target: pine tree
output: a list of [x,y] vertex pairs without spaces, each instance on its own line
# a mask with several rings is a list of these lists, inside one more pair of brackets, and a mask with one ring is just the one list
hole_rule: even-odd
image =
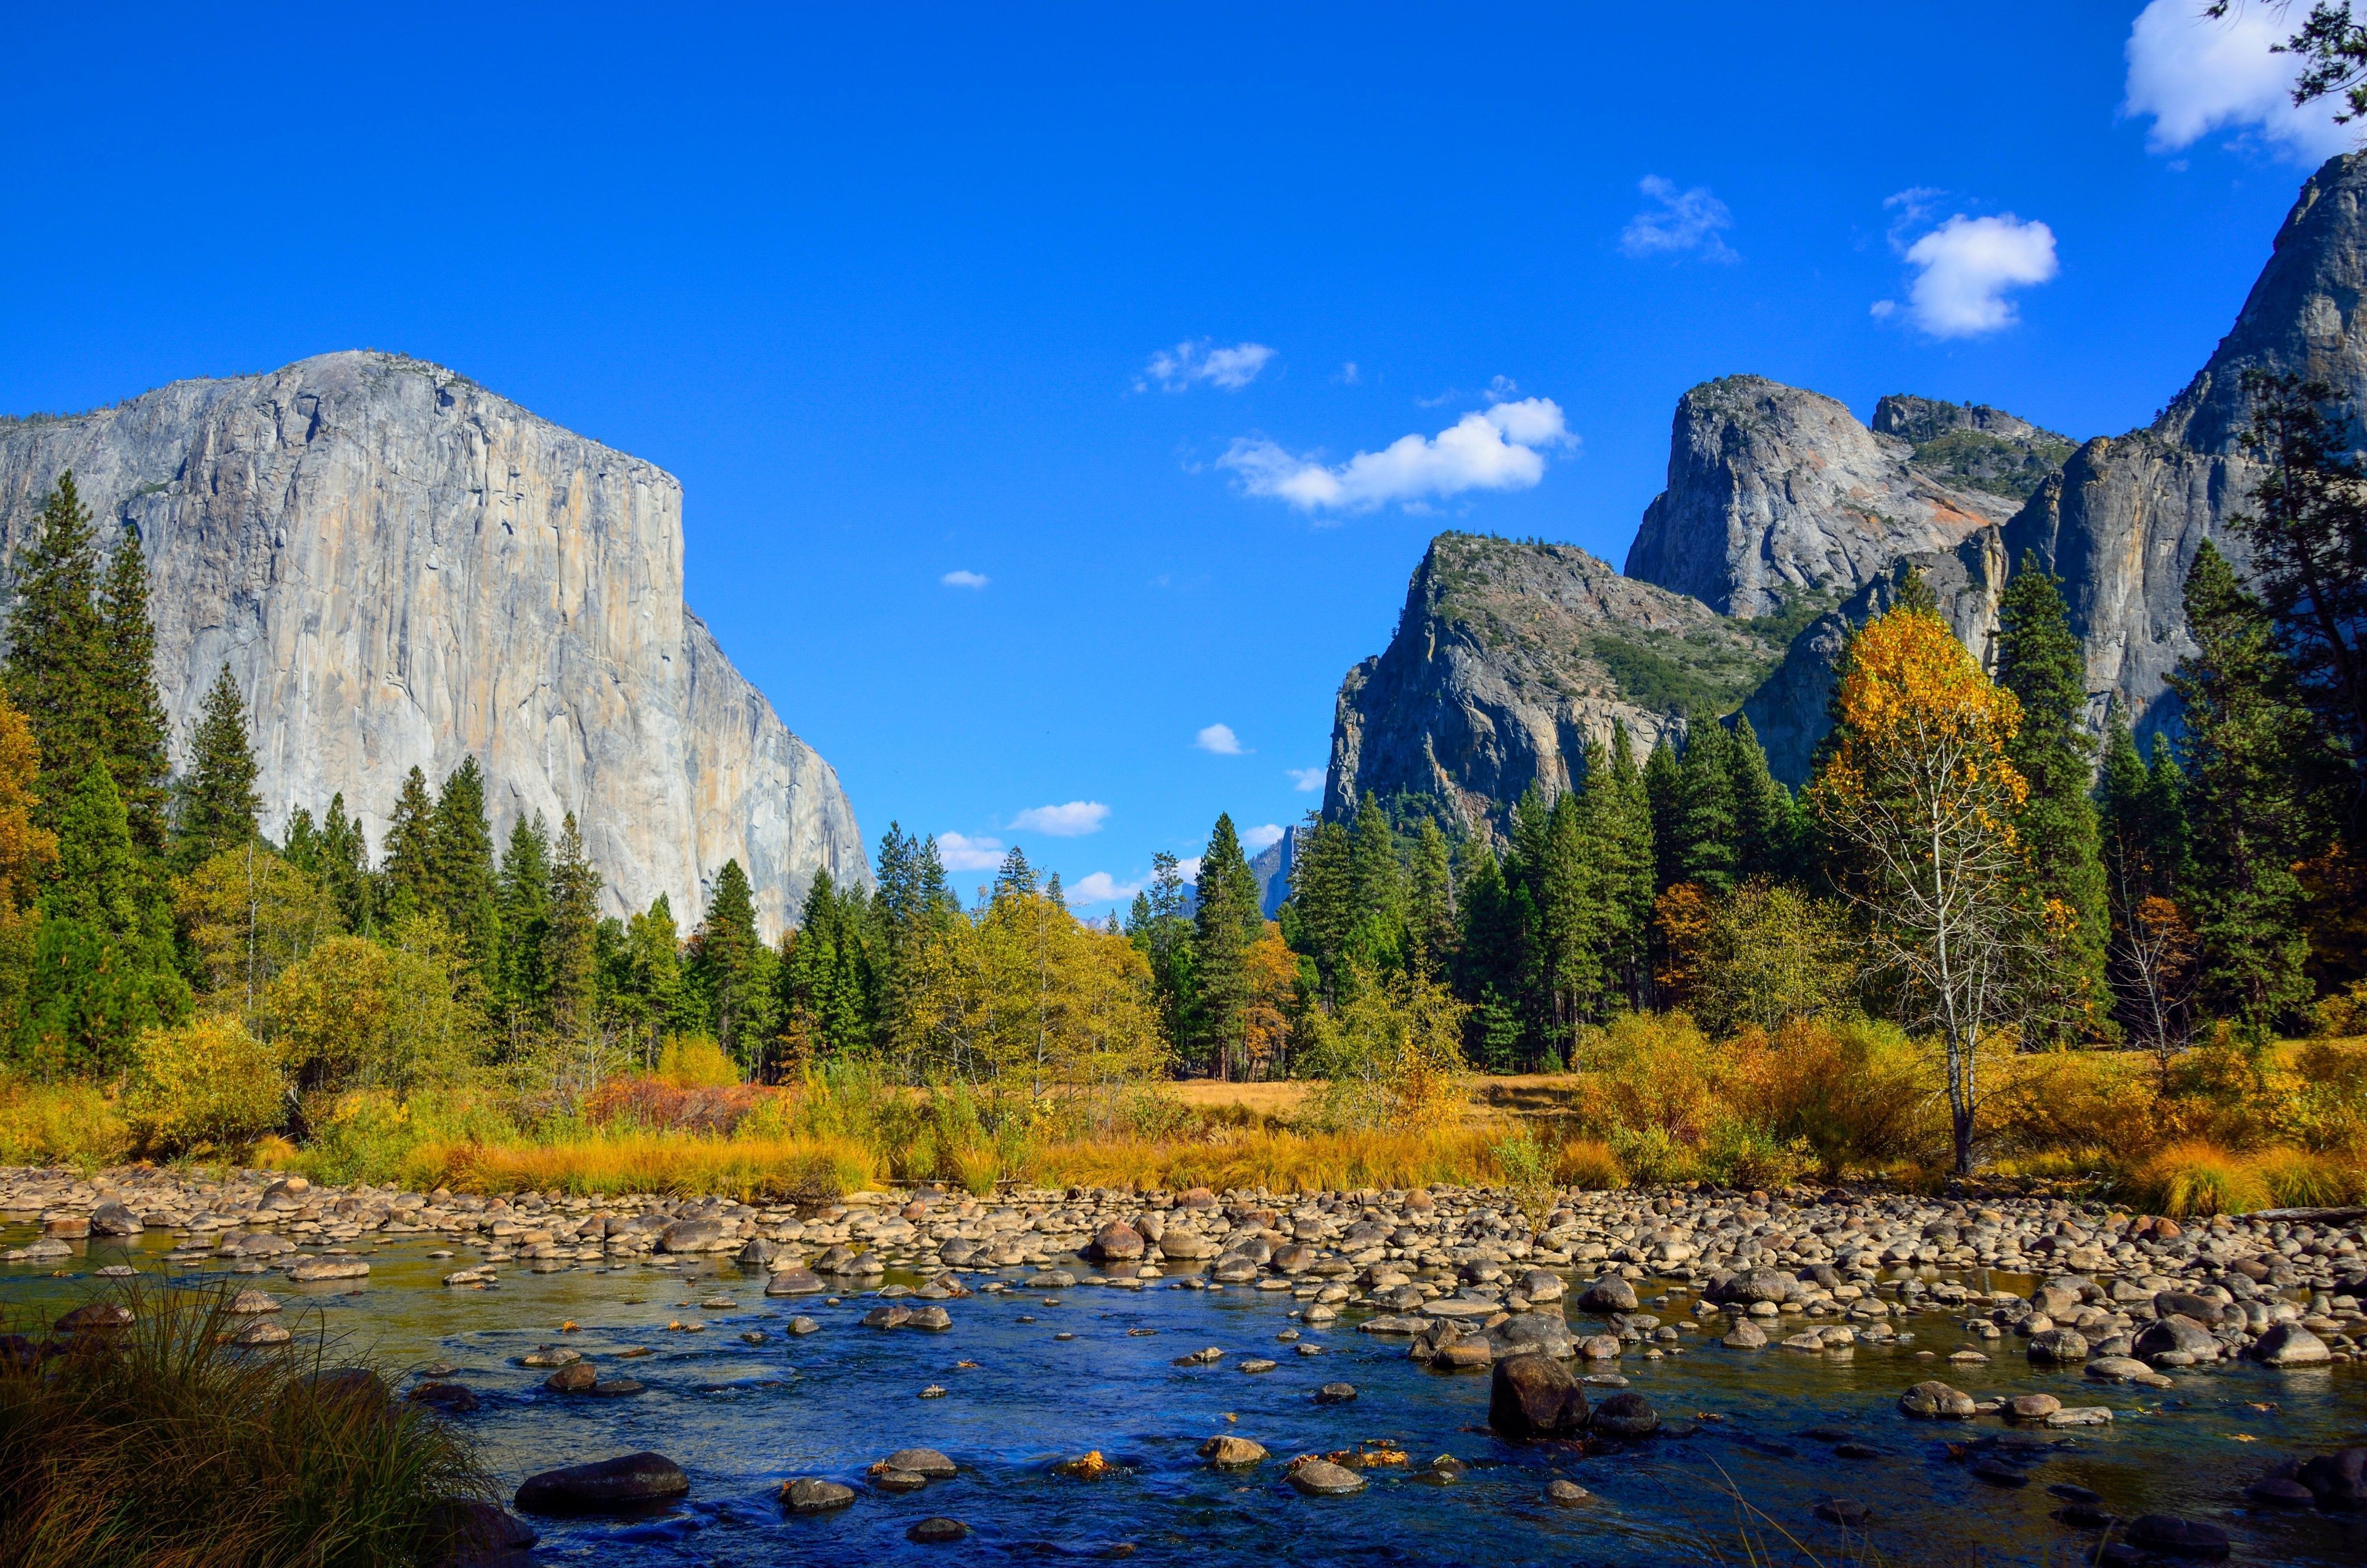
[[1675,840],[1672,850],[1677,880],[1694,883],[1715,895],[1731,893],[1738,877],[1738,829],[1731,737],[1715,719],[1698,715],[1687,727],[1685,748],[1678,765],[1671,831]]
[[903,832],[893,821],[879,843],[873,915],[880,937],[873,983],[881,1046],[896,1045],[895,1032],[911,1012],[914,984],[911,963],[931,931],[948,919],[958,918],[958,902],[949,887],[936,842]]
[[1194,966],[1196,998],[1192,1045],[1215,1077],[1229,1078],[1233,1063],[1246,1060],[1247,1020],[1251,987],[1247,953],[1263,924],[1255,883],[1229,814],[1219,814],[1202,858],[1196,880],[1197,908],[1195,918]]
[[548,959],[554,896],[550,842],[545,822],[538,811],[531,818],[522,816],[514,823],[498,874],[497,897],[501,955],[491,985],[510,1021],[513,1038],[548,1016],[550,990]]
[[1738,715],[1727,753],[1735,810],[1737,875],[1785,880],[1794,874],[1798,836],[1797,810],[1789,791],[1772,776],[1764,751],[1747,716]]
[[430,837],[430,853],[440,908],[484,983],[491,988],[498,985],[502,951],[499,925],[499,897],[491,829],[486,817],[484,778],[476,759],[470,755],[448,775],[437,795]]
[[2183,701],[2185,728],[2180,750],[2191,860],[2190,897],[2200,943],[2199,983],[2203,1004],[2261,1039],[2310,999],[2311,986],[2303,969],[2308,942],[2300,921],[2305,897],[2293,865],[2322,847],[2316,783],[2307,771],[2321,761],[2315,724],[2299,700],[2271,619],[2213,546],[2204,541],[2187,577],[2184,609],[2197,651],[2180,663],[2169,682]]
[[154,637],[149,610],[149,582],[141,536],[135,525],[125,524],[100,594],[102,660],[97,674],[102,724],[109,769],[123,800],[134,843],[144,857],[163,857],[167,848],[167,807],[170,795],[166,717],[154,679]]
[[1034,897],[1038,891],[1038,878],[1021,847],[1015,844],[1009,848],[996,875],[991,896],[996,901],[1014,895]]
[[1644,783],[1652,822],[1656,867],[1655,896],[1684,879],[1680,846],[1679,819],[1680,802],[1680,765],[1674,746],[1664,733],[1649,754],[1644,771]]
[[1647,1002],[1650,971],[1648,939],[1653,902],[1657,893],[1657,861],[1651,806],[1646,783],[1637,765],[1625,723],[1614,722],[1608,765],[1589,769],[1586,789],[1592,845],[1601,880],[1605,964],[1609,979],[1633,1008]]
[[1412,863],[1407,908],[1407,950],[1410,968],[1433,980],[1444,977],[1453,960],[1456,931],[1454,891],[1447,840],[1433,819],[1424,818],[1419,828]]
[[1153,874],[1150,886],[1136,896],[1126,934],[1149,963],[1164,1037],[1178,1051],[1186,1044],[1195,996],[1193,976],[1194,921],[1187,910],[1186,891],[1176,855],[1161,851],[1153,855]]
[[842,1056],[866,1050],[871,1042],[871,978],[866,938],[867,902],[858,887],[841,895],[825,869],[818,871],[809,891],[798,927],[784,942],[779,978],[781,1023],[784,1036],[804,1050],[825,1056]]
[[[90,513],[81,505],[71,471],[62,475],[39,513],[37,530],[15,560],[16,599],[8,625],[10,650],[1,676],[10,699],[30,727],[39,749],[41,773],[54,781],[81,781],[92,763],[107,761],[102,670],[106,657],[105,626],[97,600],[99,571]],[[35,825],[45,830],[57,830],[72,785],[53,790],[36,805]]]
[[2028,553],[2001,596],[1996,683],[2017,697],[2022,710],[2020,728],[2007,746],[2007,756],[2027,782],[2029,791],[2015,824],[2031,868],[2030,894],[2036,907],[2050,912],[2045,925],[2053,935],[2040,997],[2042,1032],[2056,1040],[2092,1030],[2096,1007],[2105,994],[2104,965],[2110,921],[2091,790],[2093,747],[2083,729],[2087,699],[2084,656],[2069,627],[2059,582]]
[[204,701],[201,718],[191,738],[191,765],[182,784],[173,856],[176,870],[186,872],[219,853],[243,846],[257,834],[260,801],[254,786],[257,770],[251,750],[243,701],[226,661]]
[[586,852],[573,812],[564,814],[551,864],[549,909],[542,942],[542,964],[553,1032],[563,1041],[580,1040],[593,1022],[600,878]]
[[618,987],[629,1032],[639,1043],[640,1055],[647,1066],[656,1066],[664,1035],[678,1026],[682,987],[678,933],[667,897],[661,892],[648,909],[628,921],[621,961],[622,974]]
[[718,1042],[751,1074],[761,1073],[774,1022],[773,953],[758,936],[752,886],[736,859],[729,860],[718,874],[706,917],[692,939],[689,967],[692,981],[706,1003],[708,1023]]
[[1391,825],[1372,794],[1364,795],[1351,830],[1351,880],[1354,914],[1351,948],[1354,960],[1376,973],[1403,966],[1406,934],[1406,879]]
[[1310,818],[1296,846],[1291,874],[1291,891],[1281,918],[1286,942],[1315,964],[1322,1006],[1334,1010],[1342,1001],[1357,924],[1353,837],[1342,823]]
[[442,890],[436,877],[435,810],[422,770],[414,765],[409,772],[395,806],[383,840],[380,873],[385,910],[395,919],[442,908]]
[[334,795],[323,824],[317,864],[311,872],[331,891],[344,916],[348,931],[368,936],[375,931],[374,885],[369,867],[367,837],[358,820],[346,814],[341,792]]
[[1461,902],[1462,929],[1455,990],[1474,1006],[1468,1045],[1474,1059],[1493,1071],[1513,1071],[1529,1054],[1519,1004],[1533,985],[1525,965],[1532,945],[1527,897],[1511,886],[1492,849],[1485,849],[1464,878]]
[[2134,1043],[2150,1048],[2165,1060],[2187,1036],[2195,944],[2188,914],[2180,907],[2185,852],[2179,776],[2167,744],[2157,739],[2153,767],[2141,761],[2124,714],[2116,706],[2110,717],[2096,794],[2101,863],[2106,884],[2111,931],[2106,960],[2115,1017]]
[[1565,1059],[1578,1026],[1596,1015],[1605,989],[1606,908],[1591,829],[1580,795],[1566,792],[1557,798],[1549,813],[1533,883],[1536,906],[1541,918],[1539,967],[1544,987],[1536,1010],[1546,1036],[1543,1070],[1556,1070]]

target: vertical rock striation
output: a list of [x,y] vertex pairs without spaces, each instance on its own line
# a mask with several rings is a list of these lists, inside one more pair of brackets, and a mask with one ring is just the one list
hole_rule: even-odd
[[563,430],[444,368],[395,355],[355,352],[320,355],[264,375],[178,382],[108,409],[69,418],[0,421],[0,565],[12,565],[55,478],[71,468],[109,548],[124,525],[137,525],[151,559],[161,689],[181,757],[212,673],[227,660],[251,709],[267,831],[341,791],[378,840],[405,773],[415,765],[437,782],[468,754],[481,760],[498,832],[520,814],[577,812],[614,913],[666,894],[685,924],[698,918],[711,877],[732,857],[751,874],[764,923],[776,932],[793,918],[814,871],[868,882],[859,829],[832,768],[787,728],[683,604],[682,488],[662,469]]

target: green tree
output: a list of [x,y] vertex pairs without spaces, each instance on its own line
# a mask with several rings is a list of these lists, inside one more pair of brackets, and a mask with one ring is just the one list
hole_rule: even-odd
[[149,581],[141,536],[135,525],[125,524],[99,594],[103,658],[97,672],[100,714],[109,769],[123,799],[133,842],[143,857],[162,858],[167,848],[167,807],[170,795],[166,717],[154,678],[154,637],[149,609]]
[[483,774],[474,756],[469,756],[447,777],[436,799],[429,837],[432,878],[446,921],[485,986],[498,989],[502,950],[500,932],[500,894],[490,825],[487,819]]
[[1735,814],[1737,873],[1741,877],[1787,878],[1795,874],[1799,834],[1797,809],[1789,791],[1772,776],[1764,751],[1747,716],[1738,715],[1727,750]]
[[914,1013],[912,960],[925,941],[959,913],[959,903],[949,887],[936,841],[906,833],[893,821],[880,841],[877,861],[877,889],[872,905],[880,944],[875,958],[875,992],[881,1046],[893,1048],[902,1043],[893,1036]]
[[1644,767],[1644,783],[1651,816],[1656,863],[1656,895],[1685,880],[1681,852],[1680,812],[1681,800],[1680,764],[1675,748],[1665,734],[1658,740]]
[[594,1028],[600,878],[586,852],[573,812],[564,814],[550,868],[549,917],[544,929],[542,967],[552,1029],[561,1042],[578,1043]]
[[2188,627],[2197,649],[2179,665],[2169,682],[2183,702],[2184,730],[2180,748],[2191,866],[2190,898],[2200,944],[2199,983],[2203,1005],[2261,1039],[2308,1002],[2312,988],[2303,967],[2308,946],[2301,918],[2305,896],[2293,866],[2324,845],[2318,789],[2309,771],[2322,755],[2311,716],[2299,697],[2268,613],[2240,584],[2225,558],[2205,540],[2187,577],[2184,597]]
[[538,812],[514,822],[498,874],[497,889],[501,956],[492,987],[515,1044],[523,1032],[536,1026],[548,1016],[550,987],[548,965],[553,893],[551,847],[546,823]]
[[1448,842],[1434,820],[1425,818],[1418,827],[1408,892],[1406,930],[1409,967],[1433,980],[1444,979],[1454,959],[1457,929]]
[[1161,1032],[1171,1050],[1180,1052],[1185,1043],[1195,999],[1193,974],[1194,920],[1187,909],[1186,887],[1180,872],[1178,858],[1169,852],[1154,852],[1152,880],[1134,899],[1125,932],[1149,964]]
[[[16,598],[8,624],[10,650],[1,673],[10,699],[29,725],[38,746],[41,773],[55,781],[80,781],[93,763],[107,761],[102,690],[106,647],[105,626],[97,597],[100,577],[90,512],[80,503],[71,471],[62,475],[40,509],[35,532],[15,560]],[[35,804],[35,825],[45,830],[58,830],[70,790],[54,790]]]
[[660,893],[647,910],[634,915],[626,924],[624,938],[617,955],[617,973],[612,987],[618,1021],[633,1052],[646,1068],[654,1069],[666,1034],[682,1026],[697,1027],[697,1022],[681,1017],[682,980],[678,931],[666,895]]
[[1354,913],[1350,946],[1351,960],[1377,974],[1403,967],[1406,935],[1406,878],[1391,824],[1369,791],[1362,799],[1351,830],[1350,874]]
[[2180,906],[2187,862],[2180,779],[2167,742],[2157,736],[2151,767],[2140,759],[2124,716],[2116,705],[2110,717],[2096,794],[2101,864],[2105,878],[2111,930],[2106,969],[2115,1017],[2131,1041],[2152,1051],[2164,1065],[2188,1038],[2196,943],[2189,919]]
[[2070,629],[2059,581],[2027,553],[2000,600],[1996,682],[2021,703],[2022,725],[2007,747],[2007,757],[2029,785],[2015,824],[2030,870],[2029,896],[2047,915],[2048,948],[2036,999],[2042,1035],[2057,1041],[2093,1031],[2106,990],[2104,970],[2110,919],[2091,786],[2095,750],[2085,730],[2087,697],[2084,655]]
[[1322,1007],[1336,1008],[1341,998],[1356,928],[1356,908],[1353,836],[1340,822],[1310,819],[1295,851],[1290,894],[1281,916],[1285,942],[1313,962]]
[[707,914],[691,939],[687,965],[690,980],[704,1003],[708,1029],[719,1043],[740,1063],[743,1072],[759,1076],[765,1067],[766,1048],[775,1025],[774,954],[758,935],[752,886],[736,859],[730,859],[718,874]]
[[201,718],[192,736],[190,767],[182,783],[174,849],[175,869],[185,872],[222,852],[242,846],[257,833],[261,803],[254,786],[257,771],[251,748],[243,701],[226,661],[204,701]]
[[384,908],[394,920],[432,910],[440,912],[443,907],[442,889],[437,880],[435,836],[435,810],[423,771],[415,765],[408,773],[385,832],[380,873]]
[[1195,915],[1194,967],[1196,997],[1191,1047],[1212,1077],[1229,1078],[1235,1063],[1245,1063],[1250,1006],[1253,991],[1248,952],[1263,927],[1255,881],[1229,814],[1219,814],[1202,858],[1196,879],[1197,908]]
[[1648,998],[1650,969],[1648,942],[1653,902],[1658,891],[1653,814],[1647,783],[1635,760],[1625,723],[1614,722],[1607,766],[1589,768],[1585,790],[1593,849],[1601,878],[1605,964],[1610,980],[1631,1007],[1643,1007]]
[[876,1010],[875,979],[871,959],[869,901],[858,886],[840,893],[825,869],[816,871],[797,928],[784,939],[779,973],[781,1030],[794,1054],[825,1057],[843,1056],[866,1051],[872,1043]]
[[1678,766],[1672,826],[1675,880],[1692,882],[1720,897],[1734,889],[1739,867],[1738,819],[1731,737],[1713,717],[1697,714],[1688,725],[1684,749]]
[[1534,988],[1530,969],[1535,911],[1525,891],[1508,880],[1492,849],[1484,847],[1465,875],[1460,899],[1461,934],[1455,975],[1456,994],[1470,1003],[1468,1044],[1473,1058],[1490,1071],[1514,1070],[1530,1054],[1520,1000]]

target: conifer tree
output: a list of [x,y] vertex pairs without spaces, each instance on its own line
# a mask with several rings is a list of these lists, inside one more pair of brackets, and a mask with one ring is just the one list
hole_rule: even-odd
[[1354,912],[1351,949],[1354,960],[1376,973],[1403,966],[1406,915],[1406,878],[1390,823],[1369,791],[1363,798],[1351,830],[1351,884]]
[[1255,884],[1229,813],[1218,815],[1196,876],[1197,907],[1195,917],[1194,971],[1196,994],[1192,1046],[1215,1077],[1229,1078],[1234,1062],[1245,1062],[1248,1013],[1251,994],[1248,952],[1263,924]]
[[1409,967],[1432,979],[1444,977],[1453,959],[1456,931],[1453,886],[1447,840],[1433,819],[1424,818],[1418,831],[1409,889],[1407,929]]
[[102,660],[97,672],[100,711],[109,769],[123,799],[133,842],[145,858],[163,857],[167,848],[167,806],[170,795],[166,718],[154,677],[154,638],[149,609],[149,581],[138,527],[127,523],[109,563],[100,595]]
[[1672,826],[1675,880],[1693,883],[1720,896],[1732,891],[1738,876],[1738,818],[1730,736],[1714,718],[1697,715],[1687,727],[1685,746],[1678,765]]
[[1193,976],[1194,920],[1187,910],[1186,891],[1176,855],[1166,852],[1154,852],[1152,880],[1135,899],[1126,933],[1149,964],[1165,1039],[1180,1046],[1187,1039],[1195,997]]
[[552,1028],[560,1040],[579,1041],[593,1022],[600,878],[586,852],[573,812],[564,813],[550,867],[549,916],[543,936],[542,969],[546,981]]
[[501,961],[497,875],[490,826],[486,817],[484,779],[474,755],[466,757],[447,778],[437,796],[430,837],[433,874],[441,911],[488,987],[498,987]]
[[1022,848],[1015,844],[1009,848],[996,875],[991,896],[997,900],[1013,896],[1035,896],[1038,891],[1038,878]]
[[2196,944],[2188,914],[2180,905],[2185,854],[2178,774],[2167,745],[2157,741],[2153,767],[2140,760],[2124,716],[2116,705],[2110,717],[2096,793],[2101,866],[2106,885],[2111,929],[2106,959],[2115,1016],[2132,1041],[2166,1059],[2186,1037]]
[[414,765],[409,772],[392,812],[383,839],[381,874],[384,907],[394,919],[442,908],[442,889],[436,876],[435,809],[422,770]]
[[368,861],[367,836],[357,819],[346,814],[341,792],[334,794],[320,832],[318,862],[309,871],[330,890],[345,918],[347,930],[358,935],[370,935],[375,928],[374,888]]
[[779,980],[783,1035],[814,1054],[839,1057],[866,1049],[871,1042],[871,975],[866,941],[866,902],[859,887],[840,894],[825,868],[818,871],[809,891],[798,925],[784,942]]
[[1537,1000],[1537,1021],[1543,1032],[1546,1058],[1540,1065],[1549,1072],[1562,1064],[1578,1025],[1595,1015],[1604,987],[1605,912],[1602,884],[1579,794],[1567,791],[1557,797],[1547,814],[1533,884],[1540,922],[1537,969],[1544,987]]
[[1461,899],[1462,931],[1456,974],[1456,991],[1473,1003],[1469,1044],[1473,1058],[1493,1071],[1514,1070],[1527,1055],[1520,1003],[1533,983],[1523,965],[1532,948],[1527,895],[1511,886],[1492,849],[1484,849],[1465,877]]
[[1736,826],[1736,870],[1738,877],[1787,878],[1794,874],[1798,832],[1796,809],[1789,791],[1772,776],[1764,751],[1747,716],[1738,715],[1727,750]]
[[750,1074],[761,1072],[774,1022],[773,953],[758,937],[752,886],[736,859],[729,860],[718,874],[707,914],[691,941],[690,978],[706,1004],[708,1022],[717,1040]]
[[1680,799],[1679,762],[1677,753],[1667,734],[1662,734],[1648,757],[1644,771],[1644,783],[1652,822],[1656,863],[1656,895],[1684,880],[1680,845],[1679,819]]
[[627,925],[621,961],[622,974],[618,987],[629,1032],[639,1043],[645,1066],[655,1066],[665,1033],[678,1026],[682,988],[678,933],[667,897],[661,892],[646,911],[634,915]]
[[892,821],[878,849],[874,916],[880,938],[873,984],[882,1046],[896,1045],[895,1032],[910,1012],[914,984],[911,964],[930,931],[958,914],[958,902],[949,887],[936,842],[906,833]]
[[1341,1004],[1355,933],[1356,908],[1353,840],[1348,829],[1339,822],[1310,819],[1297,846],[1292,869],[1292,891],[1282,914],[1285,941],[1314,962],[1322,1005],[1330,1010]]
[[251,749],[243,701],[225,660],[204,701],[200,721],[192,734],[190,767],[182,783],[173,856],[176,870],[186,872],[221,852],[242,846],[257,834],[260,801],[254,786],[257,770]]
[[2191,901],[2201,948],[2198,976],[2203,1005],[2261,1039],[2309,1000],[2311,986],[2303,967],[2308,942],[2300,919],[2305,897],[2293,865],[2322,847],[2317,795],[2309,771],[2322,757],[2314,724],[2299,699],[2270,616],[2207,540],[2199,549],[2184,587],[2187,624],[2197,651],[2180,663],[2169,682],[2183,701],[2185,728],[2180,750],[2191,853]]
[[97,599],[100,578],[90,512],[81,504],[71,471],[62,475],[40,509],[35,532],[15,560],[16,599],[7,626],[11,647],[0,680],[35,736],[42,774],[60,784],[35,806],[35,825],[48,831],[58,829],[68,796],[93,762],[107,761],[101,673],[106,655],[105,627]]
[[2028,552],[2001,596],[1996,682],[2019,699],[2022,720],[2006,752],[2029,786],[2015,824],[2031,870],[2030,897],[2048,913],[2049,953],[2039,998],[2041,1028],[2056,1040],[2093,1028],[2095,1008],[2103,997],[2109,915],[2091,791],[2093,748],[2084,730],[2086,694],[2084,654],[2069,628],[2059,582]]
[[498,925],[502,953],[492,986],[510,1020],[513,1035],[547,1015],[550,991],[548,964],[552,906],[554,897],[550,844],[546,823],[538,812],[528,818],[523,815],[514,823],[498,874]]
[[1633,1008],[1645,1005],[1649,980],[1648,933],[1657,885],[1657,860],[1650,800],[1624,723],[1614,722],[1607,766],[1589,769],[1586,788],[1593,849],[1600,866],[1605,961],[1609,979]]

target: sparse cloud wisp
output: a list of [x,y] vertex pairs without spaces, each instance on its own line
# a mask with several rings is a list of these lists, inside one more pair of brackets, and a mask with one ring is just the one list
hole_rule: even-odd
[[1636,214],[1622,230],[1619,243],[1622,253],[1634,259],[1694,254],[1711,261],[1732,262],[1739,258],[1721,236],[1733,221],[1729,209],[1705,186],[1681,190],[1670,181],[1657,175],[1648,175],[1639,182],[1638,189],[1655,204]]
[[1217,755],[1236,756],[1247,754],[1235,733],[1228,724],[1217,723],[1205,727],[1195,733],[1194,748]]
[[1243,850],[1252,854],[1261,852],[1280,840],[1284,835],[1284,829],[1277,824],[1265,824],[1242,829],[1239,835]]
[[986,575],[965,570],[956,570],[943,574],[939,581],[945,586],[974,590],[983,590],[991,580]]
[[1004,847],[999,840],[990,837],[974,837],[949,831],[938,833],[936,840],[940,860],[948,871],[964,872],[994,869],[1001,863]]
[[1325,782],[1327,771],[1323,766],[1302,769],[1285,769],[1285,775],[1292,783],[1294,789],[1301,793],[1321,790]]
[[1213,347],[1208,340],[1180,343],[1172,349],[1152,354],[1135,387],[1145,391],[1154,385],[1166,391],[1182,391],[1200,383],[1229,391],[1240,390],[1255,380],[1277,352],[1270,346],[1247,341],[1229,347]]
[[1017,814],[1011,825],[1014,829],[1037,832],[1053,837],[1081,837],[1099,831],[1110,814],[1110,807],[1099,802],[1073,801],[1065,804],[1046,806],[1025,809]]
[[1097,871],[1087,874],[1064,890],[1065,900],[1071,906],[1131,900],[1142,888],[1139,883],[1118,883],[1109,873]]

